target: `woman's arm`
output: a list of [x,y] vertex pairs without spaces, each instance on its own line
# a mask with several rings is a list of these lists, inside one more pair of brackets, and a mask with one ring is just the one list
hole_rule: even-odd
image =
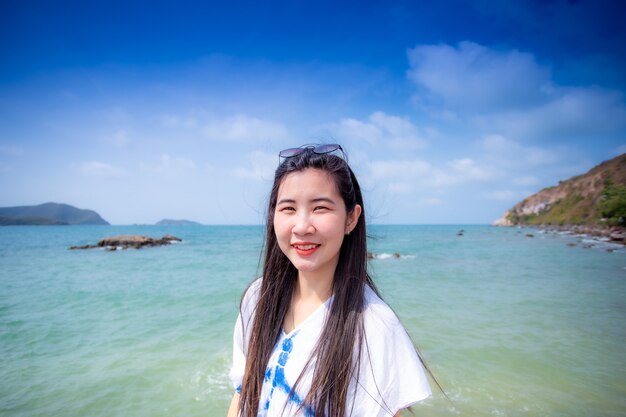
[[231,401],[231,402],[227,415],[227,417],[238,417],[239,411],[238,407],[239,405],[239,399],[240,395],[237,393],[235,393]]

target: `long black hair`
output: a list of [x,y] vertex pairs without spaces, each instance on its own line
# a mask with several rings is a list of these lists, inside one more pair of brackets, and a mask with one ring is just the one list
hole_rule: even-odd
[[348,217],[358,204],[362,211],[353,230],[345,236],[341,246],[339,260],[334,275],[332,290],[334,297],[322,332],[308,362],[294,385],[294,391],[314,359],[315,363],[311,386],[300,407],[315,411],[316,416],[345,417],[351,381],[358,378],[364,335],[363,313],[365,301],[365,292],[367,285],[378,295],[378,291],[367,270],[367,239],[364,204],[359,184],[352,170],[344,158],[331,153],[317,154],[310,148],[306,148],[300,154],[285,159],[277,168],[267,208],[262,281],[248,345],[245,371],[240,396],[239,409],[242,417],[256,417],[266,368],[274,347],[279,339],[297,280],[298,271],[279,247],[274,228],[274,216],[279,188],[287,175],[309,169],[321,170],[330,176],[343,200]]

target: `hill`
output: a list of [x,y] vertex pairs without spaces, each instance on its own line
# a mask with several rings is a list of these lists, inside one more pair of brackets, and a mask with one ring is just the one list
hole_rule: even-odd
[[202,224],[193,221],[187,220],[178,220],[168,219],[164,219],[156,223],[156,225],[200,225]]
[[0,208],[0,225],[109,225],[99,214],[91,210],[79,209],[70,205],[55,203],[46,203],[41,205],[31,206],[6,207]]
[[567,225],[610,226],[626,226],[626,153],[615,158],[604,162],[584,174],[560,182],[555,186],[546,188],[518,203],[506,212],[501,219],[497,220],[494,224],[507,226],[520,225],[562,226]]

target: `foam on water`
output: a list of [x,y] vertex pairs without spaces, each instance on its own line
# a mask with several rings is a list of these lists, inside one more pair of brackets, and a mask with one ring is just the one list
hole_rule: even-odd
[[385,260],[386,259],[410,259],[415,258],[415,255],[402,255],[395,253],[394,254],[388,253],[381,253],[379,254],[372,254],[372,258],[375,259]]

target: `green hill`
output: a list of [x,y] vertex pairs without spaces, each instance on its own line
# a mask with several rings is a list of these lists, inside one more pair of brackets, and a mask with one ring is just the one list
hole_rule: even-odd
[[496,225],[581,225],[600,226],[626,226],[626,154],[622,154],[616,158],[603,162],[586,173],[560,182],[555,186],[546,188],[518,203],[505,213],[503,217],[495,222]]
[[80,209],[66,204],[49,203],[33,206],[4,207],[0,209],[0,225],[109,225],[99,214],[91,210]]

